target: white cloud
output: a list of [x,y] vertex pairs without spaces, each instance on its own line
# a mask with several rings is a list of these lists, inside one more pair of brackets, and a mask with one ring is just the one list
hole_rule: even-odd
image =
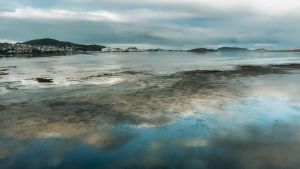
[[99,21],[118,22],[141,22],[145,21],[166,20],[172,20],[190,18],[195,17],[195,14],[189,12],[167,11],[158,11],[146,9],[139,9],[127,11],[117,11],[117,12],[102,10],[91,11],[81,12],[68,10],[54,9],[43,9],[37,8],[27,7],[25,8],[18,8],[13,11],[0,11],[0,17],[4,18],[8,18],[25,19],[42,21],[45,20],[71,21],[82,20],[91,21],[95,21],[95,22]]
[[[38,8],[19,6],[20,7],[10,11],[0,11],[0,17],[39,20],[71,20],[69,21],[83,20],[101,22],[105,21],[112,22],[137,22],[161,20],[170,20],[194,18],[199,18],[248,17],[264,18],[265,17],[278,17],[287,16],[300,17],[300,0],[294,0],[231,0],[229,3],[228,0],[187,0],[183,1],[173,0],[153,0],[149,1],[131,0],[105,0],[101,1],[91,0],[87,1],[69,0],[65,0],[64,2],[78,4],[78,9],[86,9],[84,10],[72,10],[68,9],[64,6],[58,6],[54,9]],[[105,4],[106,9],[95,10],[88,10],[83,7],[92,7],[96,3],[100,6]],[[123,4],[124,8],[112,9],[115,6],[122,6]],[[138,6],[129,6],[134,4]]]
[[[94,0],[93,2],[105,3],[126,4],[149,5],[159,5],[178,6],[178,7],[182,6],[186,7],[187,6],[199,7],[200,6],[213,7],[220,10],[229,10],[243,8],[248,8],[255,9],[260,12],[264,13],[275,14],[289,12],[294,11],[298,11],[300,6],[300,1],[298,0],[242,0],[229,0],[231,1],[225,0],[186,0],[182,1],[174,0]],[[77,0],[68,0],[74,2],[79,1]],[[93,1],[91,0],[88,2],[90,3]]]
[[40,9],[28,7],[25,8],[18,8],[14,11],[4,11],[0,12],[0,17],[5,18],[27,19],[36,20],[68,20],[73,21],[77,20],[98,21],[123,22],[123,17],[117,14],[106,11],[100,11],[82,12],[78,12],[65,10],[49,9]]
[[74,3],[75,2],[79,3],[80,5],[97,3],[101,5],[106,4],[113,4],[117,6],[130,6],[130,4],[141,5],[138,7],[149,7],[149,5],[160,7],[165,7],[163,8],[167,10],[166,6],[174,6],[179,9],[186,8],[195,9],[214,8],[217,10],[226,10],[230,11],[232,10],[236,10],[240,8],[247,9],[253,9],[261,13],[265,13],[272,14],[276,15],[284,13],[288,13],[292,11],[298,11],[300,7],[300,0],[229,0],[231,1],[225,0],[186,0],[182,1],[176,0],[100,0],[102,1],[96,0],[84,0],[86,1],[78,0],[68,0]]

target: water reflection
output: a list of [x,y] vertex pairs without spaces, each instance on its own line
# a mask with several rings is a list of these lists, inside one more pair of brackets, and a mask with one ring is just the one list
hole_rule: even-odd
[[25,168],[31,169],[54,168],[87,168],[91,169],[108,168],[162,168],[245,169],[258,169],[262,168],[279,169],[285,168],[294,169],[299,168],[300,144],[299,121],[300,117],[299,86],[299,64],[269,64],[265,65],[239,66],[229,69],[205,70],[201,69],[178,71],[171,73],[161,73],[145,70],[141,71],[118,69],[110,73],[96,72],[83,76],[81,80],[95,80],[103,78],[117,78],[128,79],[121,82],[109,85],[80,83],[75,85],[65,86],[50,86],[25,88],[17,82],[2,82],[0,86],[8,90],[4,94],[0,94],[0,168],[6,169]]
[[[71,138],[53,136],[48,138],[43,138],[37,139],[29,144],[24,146],[24,149],[14,154],[9,154],[5,157],[1,157],[1,168],[111,168],[214,168],[218,169],[233,168],[244,168],[248,169],[265,168],[297,168],[299,165],[298,159],[299,155],[300,129],[296,119],[299,119],[299,115],[294,115],[293,119],[287,118],[276,117],[272,120],[262,121],[251,118],[251,116],[260,116],[262,112],[258,112],[253,109],[245,111],[238,107],[233,107],[233,111],[239,111],[244,117],[237,117],[227,116],[227,119],[215,118],[217,112],[202,112],[202,115],[197,115],[187,118],[182,118],[172,123],[159,127],[152,128],[128,125],[124,124],[120,125],[108,126],[103,129]],[[274,107],[267,103],[258,105],[248,102],[252,106],[256,106],[257,109],[262,108],[268,111],[274,111]],[[298,106],[291,115],[300,110]],[[278,113],[286,113],[286,111],[277,110]]]

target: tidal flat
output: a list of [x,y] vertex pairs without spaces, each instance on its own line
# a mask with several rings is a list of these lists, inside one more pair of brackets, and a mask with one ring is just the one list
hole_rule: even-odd
[[300,149],[300,53],[236,52],[197,53],[179,52],[145,52],[141,53],[102,53],[66,56],[30,58],[0,58],[0,169],[41,169],[48,168],[63,169],[68,168],[77,169],[94,169],[105,168],[109,169],[130,168],[154,168],[225,169],[259,169],[263,168],[274,169],[299,169],[299,164]]

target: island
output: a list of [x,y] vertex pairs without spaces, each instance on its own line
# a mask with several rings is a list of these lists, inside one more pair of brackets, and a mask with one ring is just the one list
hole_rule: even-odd
[[214,49],[202,48],[197,48],[188,50],[186,51],[190,52],[198,52],[202,53],[209,52],[214,52],[218,51]]

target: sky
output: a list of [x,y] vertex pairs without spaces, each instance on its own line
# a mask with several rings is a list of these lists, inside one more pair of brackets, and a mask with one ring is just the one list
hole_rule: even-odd
[[0,0],[0,42],[20,42],[40,38],[51,38],[79,43],[92,44],[100,44],[114,46],[136,46],[142,48],[158,47],[183,49],[199,47],[209,47],[214,48],[222,46],[233,46],[253,48],[300,48],[300,0]]

